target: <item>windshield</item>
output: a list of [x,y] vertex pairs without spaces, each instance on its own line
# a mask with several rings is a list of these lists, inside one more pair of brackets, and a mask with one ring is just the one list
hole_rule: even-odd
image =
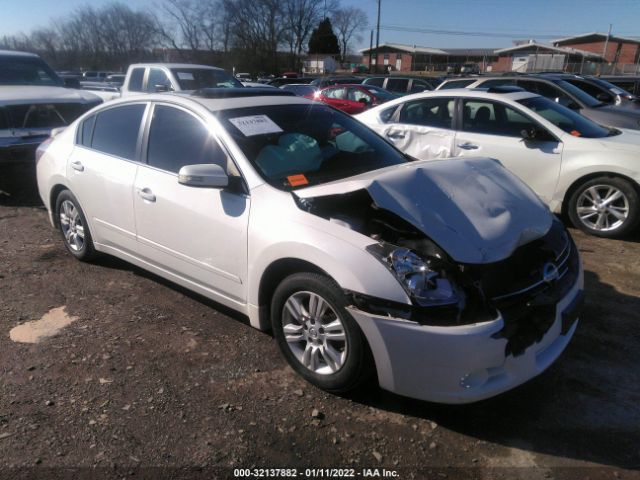
[[381,99],[385,100],[389,100],[393,99],[398,98],[398,95],[392,93],[382,88],[370,85],[362,85],[363,88],[369,91],[374,94]]
[[219,70],[199,68],[172,68],[171,70],[180,85],[181,90],[197,90],[205,88],[222,88],[243,87],[243,85],[235,78],[223,70]]
[[555,83],[579,100],[583,104],[587,107],[592,108],[597,107],[603,105],[603,103],[599,101],[579,88],[573,85],[568,82],[563,80],[560,80]]
[[406,157],[375,133],[348,115],[327,106],[319,104],[291,104],[224,110],[216,112],[217,117],[248,159],[264,179],[276,188],[290,190],[325,183],[382,168],[407,162]]
[[52,86],[62,86],[63,82],[55,73],[44,61],[37,57],[0,56],[0,85],[29,85]]
[[564,131],[574,136],[588,138],[600,138],[610,136],[618,132],[615,130],[610,130],[603,127],[577,113],[572,110],[544,97],[530,97],[517,102],[530,109]]
[[617,95],[629,96],[629,92],[628,92],[613,84],[605,80],[598,78],[590,78],[590,80],[608,89],[613,93]]

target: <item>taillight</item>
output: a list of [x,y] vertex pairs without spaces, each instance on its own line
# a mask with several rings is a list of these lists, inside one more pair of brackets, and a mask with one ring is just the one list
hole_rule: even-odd
[[35,159],[36,163],[38,162],[46,150],[53,139],[53,137],[49,137],[39,145],[37,149],[36,148]]

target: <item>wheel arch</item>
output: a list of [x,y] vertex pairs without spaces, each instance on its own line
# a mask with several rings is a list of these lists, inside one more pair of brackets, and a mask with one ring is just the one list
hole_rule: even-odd
[[266,331],[271,329],[270,318],[270,307],[272,298],[275,291],[279,284],[287,277],[292,274],[305,272],[322,274],[335,281],[326,271],[311,262],[297,258],[291,257],[277,259],[269,264],[261,275],[258,290],[258,304],[259,326],[260,330]]
[[606,171],[600,171],[598,172],[593,172],[582,176],[573,181],[567,189],[563,197],[561,211],[562,215],[566,217],[568,213],[569,200],[574,193],[580,186],[582,184],[598,177],[607,177],[618,178],[629,182],[636,192],[640,197],[640,186],[637,181],[630,177],[621,173]]
[[51,188],[50,192],[50,196],[49,198],[51,211],[52,221],[55,228],[59,228],[59,221],[58,216],[56,211],[55,213],[56,206],[56,202],[59,195],[65,190],[70,190],[65,184],[57,183]]

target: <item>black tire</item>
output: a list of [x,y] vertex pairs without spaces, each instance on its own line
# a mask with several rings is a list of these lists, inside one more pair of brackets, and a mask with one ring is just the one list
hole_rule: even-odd
[[[567,210],[568,215],[573,225],[586,233],[603,238],[618,238],[627,234],[637,227],[640,217],[640,202],[637,190],[629,181],[618,177],[602,176],[588,180],[579,186],[573,192],[569,199]],[[583,221],[578,212],[578,208],[592,205],[591,200],[585,200],[585,196],[593,197],[588,192],[592,188],[600,194],[610,188],[618,190],[624,196],[609,205],[616,208],[618,212],[623,212],[627,208],[627,215],[624,221],[617,220],[613,215],[607,214],[605,221],[610,223],[610,228],[598,228],[597,224],[598,214],[594,213],[588,218]],[[615,220],[621,223],[614,228]]]
[[[76,259],[86,262],[93,260],[98,255],[94,247],[91,234],[83,211],[80,206],[78,201],[74,195],[68,190],[63,190],[58,196],[56,200],[55,212],[56,218],[56,224],[60,232],[65,246],[68,252],[73,255]],[[72,204],[77,212],[78,217],[74,225],[76,232],[79,225],[83,230],[83,237],[81,246],[71,240],[65,233],[65,224],[61,218],[61,214],[65,207],[65,205]]]
[[[345,393],[360,387],[369,382],[375,372],[375,365],[369,347],[363,334],[355,321],[345,309],[346,303],[342,292],[336,283],[329,277],[314,273],[296,273],[285,278],[276,289],[271,304],[271,322],[274,336],[285,358],[292,368],[306,380],[312,384],[324,390],[334,393]],[[338,317],[344,330],[346,341],[346,352],[344,361],[338,371],[323,374],[317,373],[306,366],[296,356],[287,342],[283,328],[283,323],[289,314],[285,312],[287,300],[294,294],[304,294],[310,292],[323,298],[333,311],[330,316],[334,314]],[[304,340],[300,345],[305,345]]]

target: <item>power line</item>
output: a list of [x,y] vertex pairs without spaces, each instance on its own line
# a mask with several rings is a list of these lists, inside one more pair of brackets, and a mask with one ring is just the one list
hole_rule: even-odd
[[[462,36],[469,36],[495,38],[521,38],[554,39],[562,38],[568,36],[566,31],[558,34],[523,32],[494,32],[447,30],[432,28],[425,28],[397,25],[380,25],[381,30],[417,33],[439,35]],[[622,33],[618,32],[617,35],[626,36]]]

